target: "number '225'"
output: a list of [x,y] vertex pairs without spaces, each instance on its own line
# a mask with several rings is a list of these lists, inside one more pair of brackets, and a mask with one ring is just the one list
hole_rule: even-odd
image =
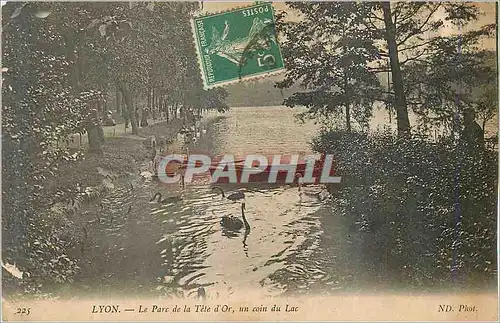
[[24,314],[29,315],[30,313],[30,308],[17,308],[17,310],[15,314]]

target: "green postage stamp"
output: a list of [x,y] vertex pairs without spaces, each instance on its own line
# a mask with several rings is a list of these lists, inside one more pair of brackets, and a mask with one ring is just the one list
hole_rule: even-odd
[[240,80],[264,76],[285,70],[283,60],[276,36],[274,10],[271,3],[261,3],[252,6],[221,13],[194,18],[192,22],[197,52],[205,88],[209,88],[235,82]]

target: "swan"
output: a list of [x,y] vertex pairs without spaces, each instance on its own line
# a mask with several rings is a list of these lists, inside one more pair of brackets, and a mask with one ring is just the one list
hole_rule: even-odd
[[[132,209],[132,205],[129,205],[127,212],[126,211],[125,215],[129,215],[130,214]],[[114,215],[111,215],[110,219],[110,223],[112,226],[114,219]]]
[[162,197],[161,193],[157,192],[151,199],[150,202],[156,201],[163,204],[174,202],[177,202],[183,200],[183,194],[181,194],[177,196],[166,197],[165,199],[162,199]]
[[324,190],[319,191],[321,192],[309,193],[302,189],[302,178],[303,178],[302,174],[296,172],[295,177],[297,180],[299,196],[302,198],[303,194],[304,195],[311,197],[314,197],[322,201],[329,197],[324,195]]
[[104,206],[102,202],[99,205],[99,209],[96,210],[96,220],[99,225],[101,221],[100,213],[101,215],[101,210],[105,209],[104,208]]
[[239,200],[245,199],[245,195],[244,192],[238,190],[234,192],[233,192],[226,196],[224,192],[221,187],[217,186],[212,187],[212,191],[216,189],[220,191],[222,195],[223,198],[226,198],[234,202],[238,201]]
[[243,221],[238,218],[231,215],[232,216],[224,216],[221,220],[220,222],[223,227],[229,230],[235,231],[239,231],[240,230],[244,227],[246,232],[250,232],[250,226],[247,220],[246,219],[244,212],[245,208],[245,203],[242,203],[241,206],[242,217]]

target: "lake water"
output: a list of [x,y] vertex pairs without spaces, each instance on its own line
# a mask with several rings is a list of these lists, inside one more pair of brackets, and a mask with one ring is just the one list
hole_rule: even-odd
[[[361,251],[356,233],[350,232],[343,218],[329,200],[320,200],[314,194],[321,191],[322,187],[308,187],[301,198],[296,186],[274,186],[259,184],[245,187],[246,201],[245,215],[251,227],[251,232],[229,232],[222,228],[219,222],[223,215],[241,216],[241,204],[232,202],[213,192],[208,184],[191,184],[186,187],[184,200],[168,204],[152,203],[148,201],[156,191],[165,196],[175,196],[182,192],[178,185],[164,186],[149,177],[132,189],[126,187],[116,191],[102,201],[106,210],[103,223],[96,227],[92,250],[83,261],[81,284],[86,291],[104,293],[174,293],[192,298],[198,287],[204,286],[209,297],[221,297],[254,289],[263,295],[316,293],[326,294],[342,292],[369,291],[391,288],[391,282],[381,276],[370,256]],[[209,152],[213,155],[228,154],[244,155],[250,153],[259,154],[292,153],[311,154],[309,143],[319,128],[311,122],[300,124],[294,121],[297,110],[282,107],[260,108],[235,108],[225,114],[212,113],[206,116],[213,124],[192,152]],[[237,190],[237,186],[221,186],[226,191]],[[385,124],[387,116],[380,115],[381,122]],[[131,213],[125,212],[131,206]]]

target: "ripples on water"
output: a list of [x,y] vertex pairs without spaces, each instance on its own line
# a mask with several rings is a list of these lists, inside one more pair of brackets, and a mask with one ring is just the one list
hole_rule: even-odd
[[[306,187],[306,194],[300,196],[296,186],[258,184],[242,188],[246,191],[246,217],[251,227],[250,233],[224,231],[219,222],[224,215],[241,216],[241,204],[232,202],[211,191],[209,185],[188,185],[185,190],[184,200],[169,204],[150,203],[149,199],[158,190],[164,197],[180,194],[178,185],[168,188],[148,178],[141,187],[137,187],[132,194],[127,191],[116,191],[113,196],[108,197],[106,203],[121,205],[112,209],[126,210],[132,204],[132,212],[122,224],[118,221],[108,229],[110,234],[128,227],[122,246],[113,246],[117,252],[137,249],[135,259],[120,259],[115,265],[130,271],[135,269],[137,278],[141,274],[158,277],[172,287],[182,289],[188,293],[204,285],[209,297],[234,293],[257,288],[267,295],[314,291],[331,291],[348,288],[344,278],[350,275],[357,259],[349,259],[344,240],[345,233],[340,226],[331,204],[316,198],[321,187]],[[299,125],[294,122],[293,111],[286,108],[243,108],[233,110],[213,125],[213,142],[199,141],[206,146],[199,149],[211,150],[214,154],[227,153],[241,154],[254,153],[311,153],[307,142],[317,130],[313,124]],[[223,187],[225,191],[239,188],[227,185]]]
[[[156,205],[150,213],[163,223],[164,234],[157,242],[161,247],[160,256],[164,259],[163,268],[166,278],[188,290],[204,286],[212,286],[220,293],[224,288],[229,294],[232,290],[250,288],[263,288],[268,294],[276,294],[284,291],[287,284],[303,280],[297,287],[304,288],[311,279],[321,279],[324,275],[319,263],[310,259],[319,244],[319,238],[322,232],[319,218],[321,214],[320,209],[325,207],[319,199],[305,196],[300,198],[296,187],[282,187],[250,189],[246,190],[246,217],[252,229],[247,236],[243,230],[237,233],[224,231],[219,222],[224,215],[241,216],[241,204],[232,202],[212,192],[206,187],[193,187],[186,188],[186,199],[174,205]],[[273,274],[277,277],[282,276],[291,282],[287,283],[270,279]]]
[[[212,288],[219,293],[258,288],[268,295],[275,295],[287,291],[306,290],[316,282],[320,282],[326,278],[325,268],[327,264],[321,260],[321,253],[322,217],[332,215],[332,207],[312,195],[299,196],[297,187],[260,185],[246,188],[246,217],[252,229],[247,236],[243,230],[238,233],[229,232],[222,228],[219,222],[223,215],[241,216],[240,203],[233,203],[215,194],[206,186],[188,188],[186,194],[187,198],[176,206],[162,206],[157,216],[165,217],[164,221],[174,224],[165,235],[164,268],[168,275],[174,276],[174,282],[189,289],[205,286],[209,295]],[[254,154],[294,153],[311,154],[308,143],[318,129],[313,123],[297,124],[294,116],[295,110],[283,107],[234,109],[214,124],[213,150],[215,154],[230,153],[237,155]],[[233,190],[239,187],[229,186],[224,190]]]
[[254,154],[290,154],[294,153],[309,154],[312,152],[308,143],[313,138],[319,128],[310,120],[304,124],[297,124],[295,115],[300,109],[293,109],[285,107],[245,107],[243,108],[234,108],[228,112],[226,121],[222,127],[220,147],[228,153],[232,153],[237,155]]
[[[387,288],[391,283],[380,278],[376,272],[381,272],[362,250],[332,203],[316,198],[321,187],[309,186],[301,197],[296,186],[257,184],[250,186],[223,185],[224,191],[242,189],[246,191],[246,216],[252,229],[248,235],[243,231],[235,233],[224,230],[218,221],[225,215],[241,216],[240,203],[234,203],[213,192],[208,183],[191,184],[186,187],[184,200],[169,204],[150,203],[149,199],[158,191],[165,197],[181,194],[178,185],[167,187],[149,178],[133,190],[127,187],[115,191],[103,201],[106,211],[103,215],[104,234],[120,236],[116,239],[102,238],[94,247],[99,249],[89,261],[87,276],[97,290],[103,291],[104,285],[119,292],[134,291],[143,286],[152,291],[162,284],[193,298],[198,286],[204,286],[209,298],[224,297],[258,288],[263,295],[310,293],[333,293]],[[293,109],[279,108],[239,108],[217,118],[209,131],[209,136],[202,138],[192,152],[220,155],[226,153],[240,155],[251,154],[298,153],[307,154],[311,153],[308,143],[318,129],[311,123],[303,125],[295,124]],[[131,213],[123,216],[131,205]]]

